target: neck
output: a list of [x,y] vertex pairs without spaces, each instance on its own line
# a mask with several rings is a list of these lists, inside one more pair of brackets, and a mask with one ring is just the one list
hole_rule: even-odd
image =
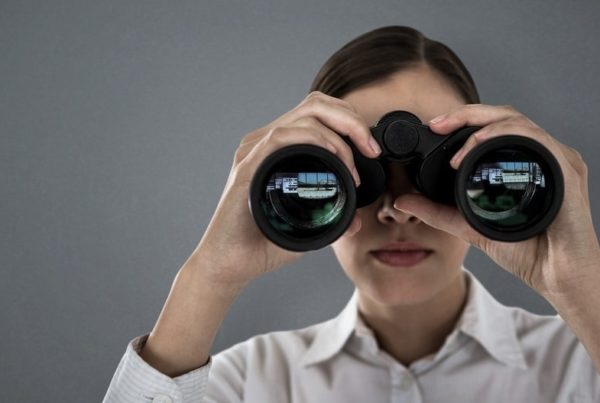
[[466,276],[461,272],[452,283],[433,298],[418,305],[402,306],[395,306],[383,305],[359,293],[359,313],[364,322],[374,331],[380,348],[384,350],[399,362],[406,366],[419,359],[436,352],[441,348],[446,338],[453,330],[464,308],[467,298],[467,285]]

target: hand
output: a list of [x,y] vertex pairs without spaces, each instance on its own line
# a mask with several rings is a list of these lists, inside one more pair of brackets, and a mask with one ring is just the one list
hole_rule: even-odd
[[561,209],[552,224],[542,234],[522,242],[512,243],[495,241],[485,237],[470,227],[458,209],[435,203],[418,194],[401,195],[395,202],[395,207],[403,211],[409,212],[431,226],[450,233],[470,243],[483,251],[502,267],[516,276],[543,296],[562,293],[575,288],[593,276],[597,276],[600,259],[600,251],[591,216],[587,177],[587,167],[578,151],[561,143],[525,116],[510,106],[473,105],[465,105],[430,122],[430,129],[439,134],[448,134],[463,126],[482,126],[479,130],[473,133],[451,161],[452,168],[457,169],[466,154],[477,145],[489,139],[507,134],[514,134],[532,138],[546,147],[557,159],[564,175],[565,195]]
[[[360,151],[368,158],[375,158],[380,153],[372,145],[378,146],[370,132],[368,125],[348,102],[317,92],[312,92],[296,107],[267,125],[249,133],[242,140],[235,154],[232,168],[219,203],[204,235],[190,259],[202,260],[204,267],[211,267],[210,278],[221,282],[243,284],[267,272],[273,271],[299,257],[301,253],[287,251],[275,245],[265,237],[255,224],[248,207],[249,186],[257,168],[264,159],[278,149],[293,144],[313,144],[327,149],[338,156],[353,174],[357,187],[360,182],[354,163],[351,149],[339,135],[348,136]],[[346,232],[350,236],[359,229],[360,223],[356,217]]]

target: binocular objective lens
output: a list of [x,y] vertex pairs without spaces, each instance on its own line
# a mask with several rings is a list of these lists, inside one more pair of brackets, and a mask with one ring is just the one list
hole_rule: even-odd
[[305,251],[319,249],[331,243],[341,236],[351,223],[356,207],[356,193],[351,174],[339,158],[323,148],[313,145],[299,144],[285,147],[269,155],[257,169],[250,186],[249,205],[256,223],[265,236],[280,247],[295,251]]
[[347,195],[345,189],[340,185],[337,175],[316,159],[304,158],[300,160],[288,160],[275,166],[266,185],[265,192],[261,205],[265,215],[272,227],[282,233],[294,236],[309,236],[316,235],[327,230],[339,222],[346,204]]
[[539,214],[546,208],[549,202],[549,196],[545,173],[535,157],[519,150],[503,149],[488,153],[475,164],[475,168],[469,176],[466,188],[467,202],[472,212],[482,221],[494,227],[505,229],[524,226],[537,219]]

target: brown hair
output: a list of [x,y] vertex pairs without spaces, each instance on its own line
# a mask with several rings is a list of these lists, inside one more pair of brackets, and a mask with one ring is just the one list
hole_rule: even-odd
[[310,91],[319,91],[335,97],[342,97],[358,87],[388,78],[392,74],[404,69],[425,64],[437,71],[457,90],[466,103],[480,103],[478,93],[474,82],[469,72],[455,53],[447,46],[437,41],[432,40],[413,28],[402,26],[389,26],[376,29],[361,35],[345,45],[331,56],[320,69],[312,83]]

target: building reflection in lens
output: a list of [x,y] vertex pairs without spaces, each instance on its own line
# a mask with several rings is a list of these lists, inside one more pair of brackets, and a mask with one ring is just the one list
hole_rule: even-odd
[[479,165],[470,179],[467,190],[469,204],[475,214],[489,220],[502,220],[517,215],[526,208],[533,199],[538,188],[545,188],[545,179],[541,168],[536,162],[526,161],[483,163]]
[[271,176],[266,188],[266,200],[268,200],[268,209],[272,213],[268,215],[285,225],[288,230],[294,229],[311,230],[322,229],[336,223],[341,217],[347,198],[346,193],[340,189],[339,183],[335,174],[331,172],[285,172],[277,171]]
[[324,199],[334,197],[338,191],[338,182],[335,174],[328,172],[304,172],[288,173],[278,172],[271,177],[271,179],[267,185],[267,192],[277,189],[280,189],[282,193],[287,194],[295,193],[299,198],[308,199]]

